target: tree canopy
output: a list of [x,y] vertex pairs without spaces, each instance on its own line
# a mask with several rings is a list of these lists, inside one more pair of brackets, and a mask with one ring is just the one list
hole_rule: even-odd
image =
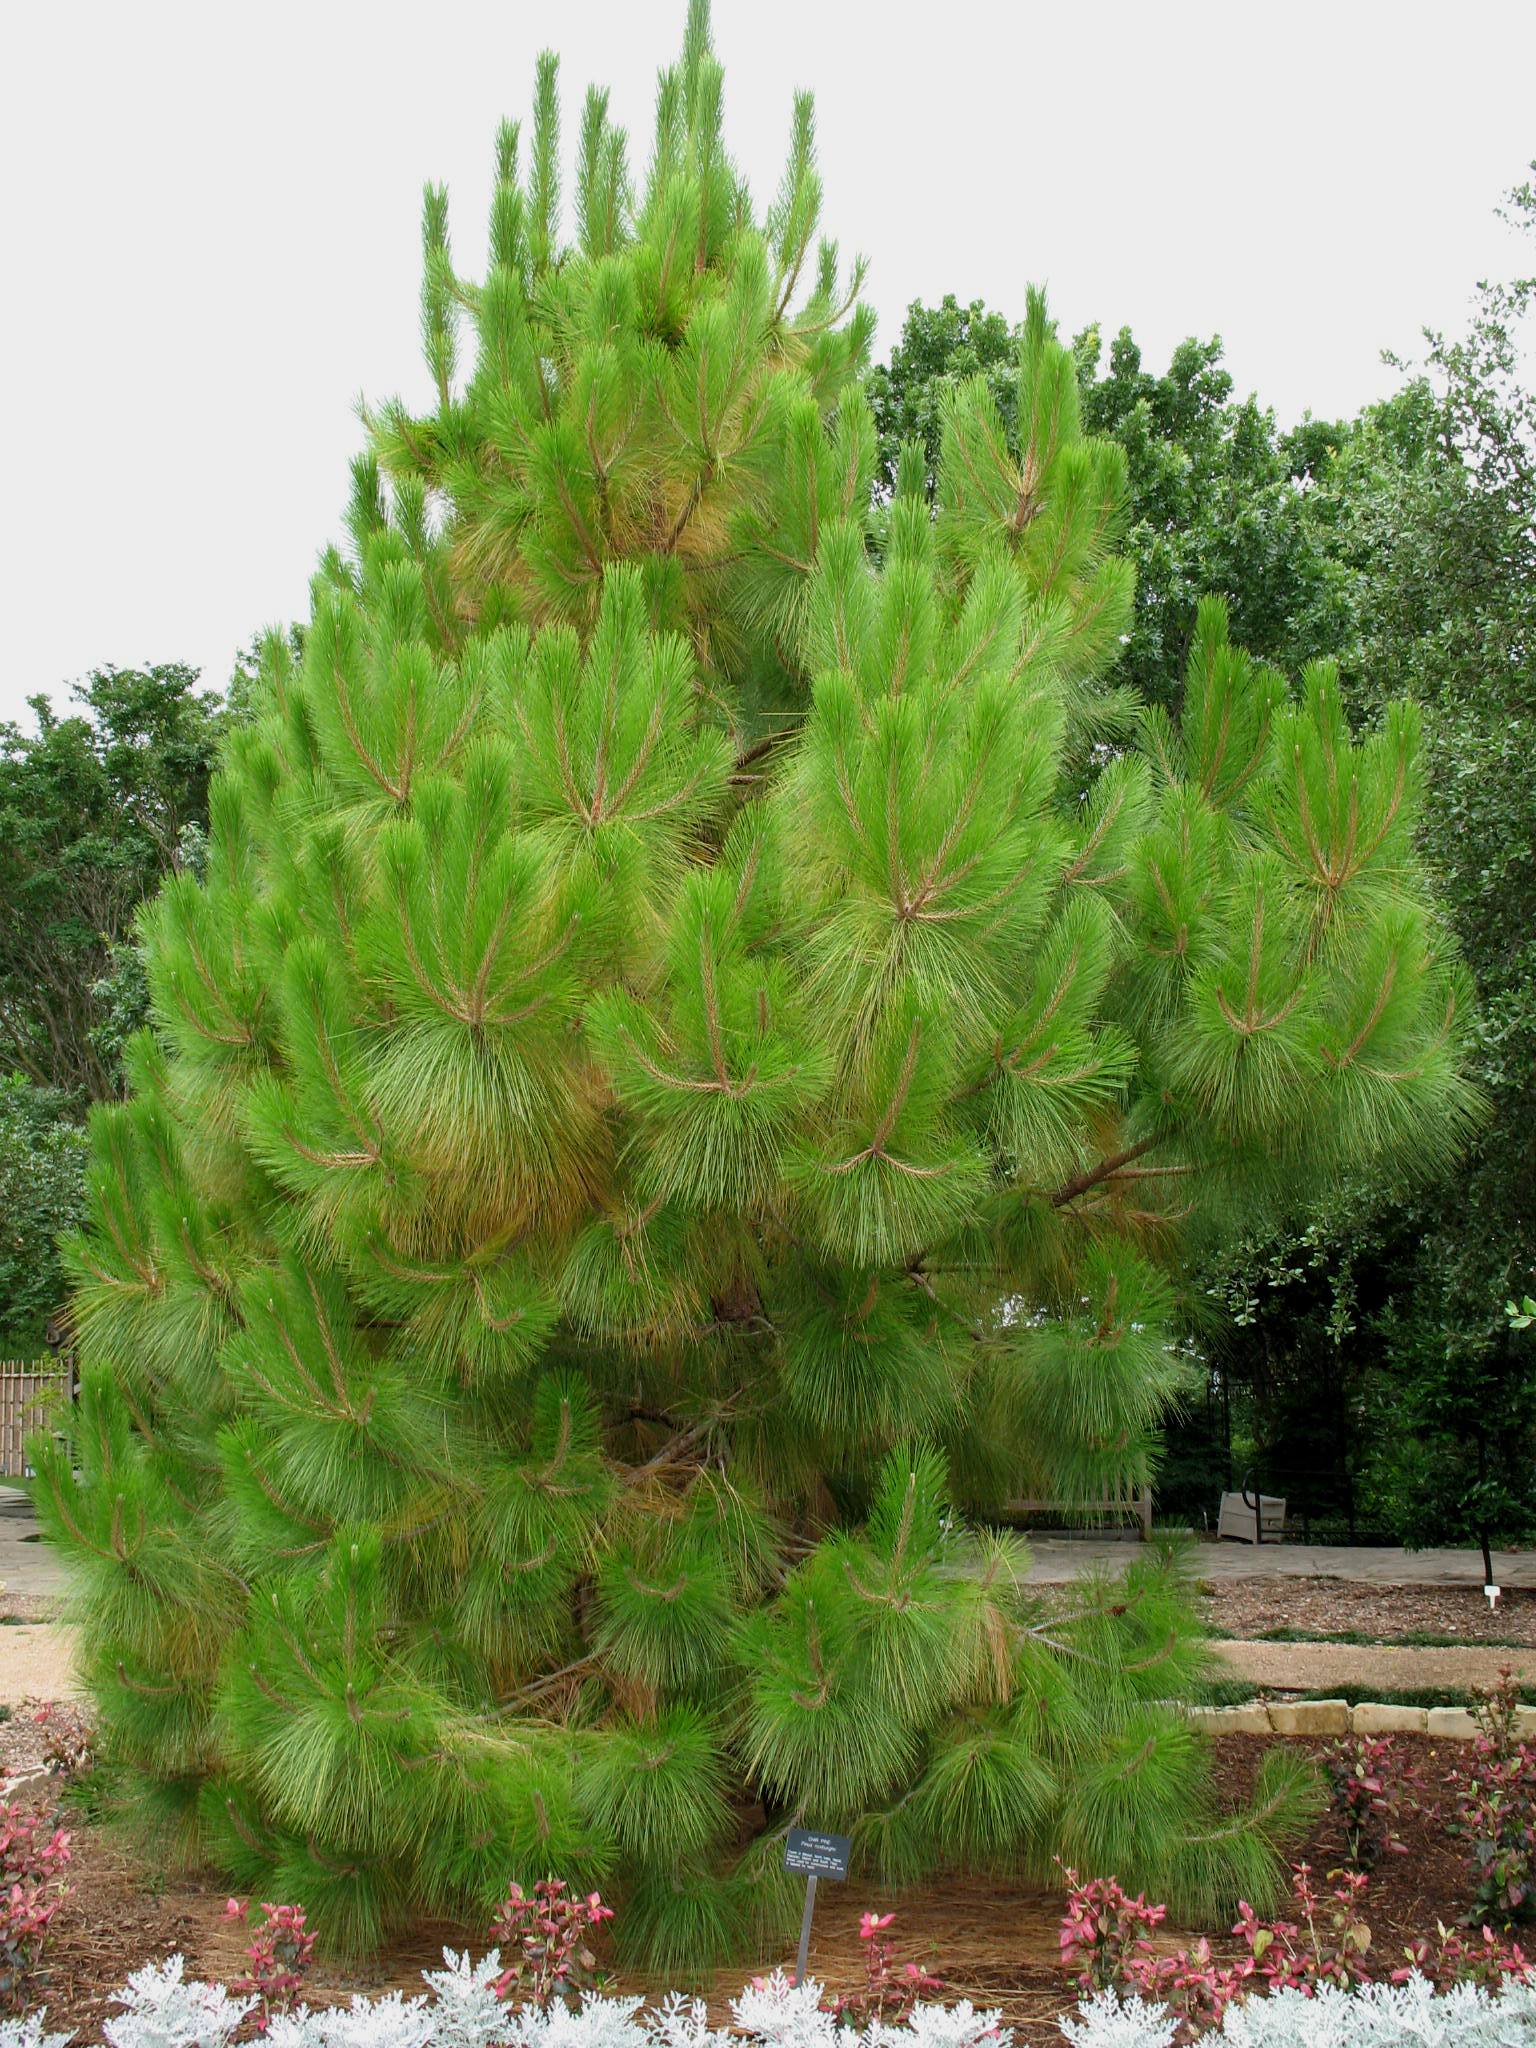
[[197,672],[177,663],[140,670],[100,669],[75,691],[80,712],[61,718],[45,696],[30,699],[37,729],[29,734],[13,723],[0,725],[0,1066],[72,1098],[115,1094],[122,1023],[111,1015],[116,950],[130,944],[139,905],[178,862],[184,833],[206,820],[208,786],[223,717],[217,696],[199,693]]
[[136,670],[100,669],[75,691],[78,713],[60,717],[46,697],[32,699],[36,730],[0,725],[0,1238],[0,1350],[31,1354],[66,1296],[55,1240],[80,1220],[84,1166],[83,1120],[89,1101],[122,1092],[122,1047],[148,1016],[148,995],[135,941],[137,912],[169,869],[197,858],[216,746],[225,718],[216,695],[197,692],[198,673],[179,663]]
[[79,1223],[83,1206],[85,1133],[56,1091],[33,1086],[17,1075],[0,1080],[0,1356],[32,1355],[40,1348],[47,1320],[63,1306],[66,1286],[53,1241]]

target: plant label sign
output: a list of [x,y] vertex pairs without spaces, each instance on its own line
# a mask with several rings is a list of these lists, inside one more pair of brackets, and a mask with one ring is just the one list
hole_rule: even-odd
[[851,1845],[850,1838],[793,1827],[787,1834],[783,1867],[788,1871],[812,1877],[841,1881],[847,1878]]
[[806,1896],[793,1982],[797,1986],[803,1982],[818,1878],[825,1877],[838,1882],[847,1878],[851,1848],[850,1838],[792,1827],[788,1832],[785,1843],[784,1866],[786,1871],[806,1876]]

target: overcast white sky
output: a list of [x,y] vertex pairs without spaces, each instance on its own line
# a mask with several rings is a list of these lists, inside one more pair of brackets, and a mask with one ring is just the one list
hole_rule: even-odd
[[[429,178],[450,184],[456,255],[478,268],[496,119],[525,112],[536,50],[561,50],[569,135],[588,81],[607,82],[643,156],[655,71],[679,43],[685,0],[257,0],[10,2],[0,28],[0,214],[9,305],[0,327],[0,377],[5,397],[0,718],[101,664],[186,659],[221,685],[236,650],[260,624],[301,614],[316,553],[339,529],[358,395],[423,394],[416,339],[419,188]],[[1255,389],[1285,417],[1350,410],[1391,387],[1380,349],[1412,350],[1421,322],[1459,322],[1475,279],[1517,260],[1491,209],[1536,152],[1536,6],[1529,0],[1223,0],[1053,0],[715,0],[733,151],[764,200],[778,177],[793,87],[816,89],[830,230],[870,256],[883,355],[913,297],[978,296],[1017,316],[1027,280],[1045,281],[1063,326],[1132,324],[1156,366],[1185,332],[1222,333],[1239,389]]]

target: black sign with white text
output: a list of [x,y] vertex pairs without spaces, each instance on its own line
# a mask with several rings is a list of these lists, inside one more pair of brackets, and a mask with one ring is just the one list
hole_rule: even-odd
[[839,1881],[847,1878],[851,1845],[850,1838],[794,1828],[788,1832],[785,1845],[784,1866],[788,1872]]

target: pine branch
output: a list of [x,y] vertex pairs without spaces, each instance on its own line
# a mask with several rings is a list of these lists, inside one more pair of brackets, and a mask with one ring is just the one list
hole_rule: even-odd
[[1088,1191],[1120,1174],[1123,1169],[1164,1141],[1164,1134],[1158,1134],[1147,1138],[1105,1159],[1066,1182],[1049,1197],[1051,1206],[1055,1208],[1066,1206]]

